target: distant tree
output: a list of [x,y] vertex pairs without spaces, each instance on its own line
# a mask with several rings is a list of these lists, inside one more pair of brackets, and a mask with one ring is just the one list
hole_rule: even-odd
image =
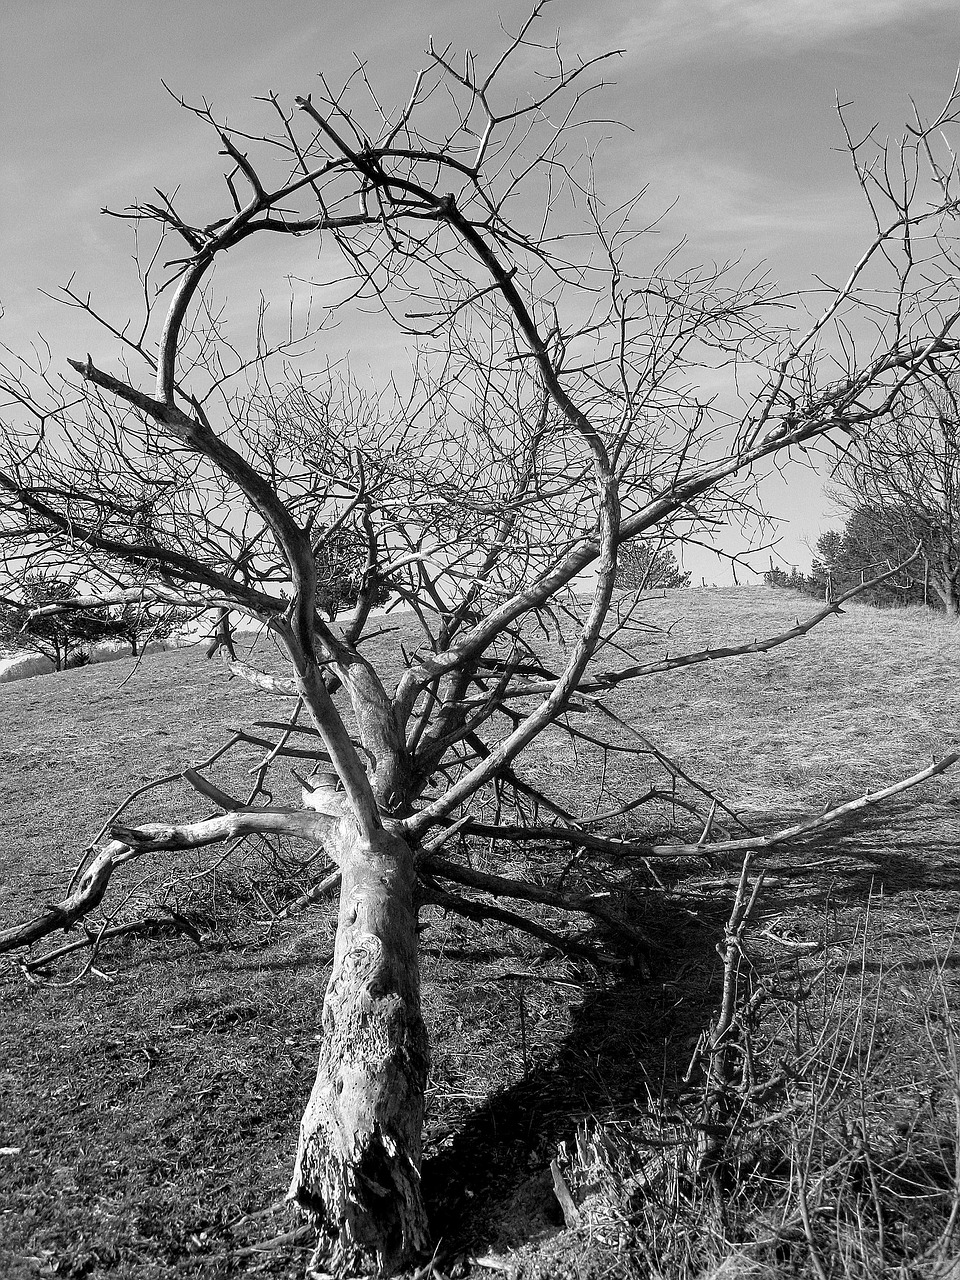
[[[873,421],[855,438],[838,473],[851,517],[865,524],[871,543],[902,548],[911,540],[922,548],[925,564],[921,574],[921,598],[924,572],[933,593],[947,613],[960,616],[960,384],[955,376],[945,374],[935,360],[930,361],[920,382],[902,392],[888,414]],[[883,530],[873,521],[882,516]]]
[[[820,536],[807,586],[810,594],[832,598],[907,561],[921,543],[920,530],[910,513],[901,508],[859,506],[852,509],[843,530],[828,530]],[[867,602],[881,607],[924,603],[924,565],[914,562],[892,577],[866,591],[862,598]]]
[[61,604],[81,598],[76,582],[47,572],[35,571],[24,575],[12,585],[13,595],[7,596],[0,606],[0,641],[8,650],[32,652],[48,658],[57,671],[80,664],[86,659],[90,645],[118,634],[115,620],[97,614],[71,610],[38,615],[34,612],[48,605]]
[[692,573],[681,570],[672,548],[664,546],[654,548],[644,541],[624,545],[619,553],[616,585],[621,588],[635,590],[689,587]]
[[143,644],[168,638],[188,621],[191,615],[188,610],[171,607],[162,610],[133,602],[122,605],[110,611],[105,620],[109,627],[110,637],[126,642],[130,647],[132,656],[137,657]]
[[770,569],[764,573],[763,578],[765,585],[780,589],[789,589],[804,592],[809,592],[809,586],[807,578],[794,567],[788,574],[782,567],[771,565]]
[[805,589],[811,594],[823,597],[840,593],[843,589],[842,584],[848,580],[848,567],[844,559],[842,530],[830,529],[818,536],[810,575],[805,581]]
[[342,610],[354,607],[362,597],[369,601],[369,607],[375,607],[386,603],[391,595],[385,582],[377,573],[375,564],[368,561],[368,548],[362,534],[350,528],[334,528],[323,533],[314,543],[314,558],[317,568],[317,593],[318,607],[332,622]]

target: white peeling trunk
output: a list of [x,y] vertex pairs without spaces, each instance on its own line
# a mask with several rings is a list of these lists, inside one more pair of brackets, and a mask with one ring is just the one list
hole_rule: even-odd
[[420,1184],[421,1143],[429,1049],[421,1014],[417,949],[414,858],[406,843],[383,830],[370,845],[362,842],[350,820],[340,821],[344,847],[335,849],[342,875],[340,911],[333,967],[323,1006],[321,1051],[316,1081],[301,1123],[299,1147],[289,1195],[314,1221],[320,1238],[312,1266],[341,1274],[393,1274],[423,1254],[429,1240]]

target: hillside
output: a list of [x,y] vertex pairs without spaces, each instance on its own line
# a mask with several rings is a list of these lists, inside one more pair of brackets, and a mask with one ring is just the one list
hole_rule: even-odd
[[[279,1202],[289,1177],[299,1112],[308,1093],[333,923],[329,904],[274,923],[282,859],[260,848],[200,892],[189,883],[200,862],[138,863],[122,889],[128,907],[170,882],[165,904],[195,921],[203,946],[185,935],[132,938],[104,945],[89,968],[83,952],[27,975],[8,959],[0,988],[0,1187],[0,1275],[122,1277],[295,1275],[305,1256]],[[563,1226],[548,1170],[552,1157],[585,1115],[628,1126],[644,1098],[675,1088],[720,998],[717,950],[740,863],[661,862],[617,886],[659,949],[649,975],[631,969],[613,981],[556,956],[542,962],[539,945],[508,930],[426,913],[423,940],[424,999],[434,1046],[424,1176],[435,1222],[453,1256],[508,1255],[530,1275],[589,1274],[585,1259],[600,1258],[598,1274],[642,1274],[636,1258],[617,1273],[611,1236]],[[922,611],[878,612],[853,604],[803,639],[770,651],[656,676],[608,700],[612,708],[754,827],[779,823],[915,772],[960,743],[960,629]],[[235,726],[277,717],[277,699],[253,691],[192,650],[80,669],[0,687],[3,754],[0,859],[0,928],[60,894],[84,846],[135,787],[208,758]],[[766,858],[771,874],[758,919],[757,964],[781,965],[758,926],[802,949],[783,953],[804,984],[798,954],[827,970],[867,937],[867,911],[888,957],[868,972],[893,971],[901,990],[933,973],[950,995],[953,932],[960,908],[960,771],[956,770],[866,816]],[[633,661],[778,633],[815,609],[809,600],[764,589],[724,589],[651,596]],[[526,768],[550,771],[585,814],[599,804],[597,763],[557,741],[536,747]],[[126,816],[145,820],[202,811],[180,790],[147,795]],[[606,801],[663,775],[641,757],[634,772],[606,777]],[[526,871],[548,881],[560,872],[563,855],[546,849]],[[378,642],[382,663],[395,668],[403,621]],[[477,849],[477,865],[501,866],[517,852]],[[221,775],[239,789],[253,757]],[[922,1071],[903,1047],[905,1078],[919,1079]],[[894,1041],[917,1052],[917,1036],[907,1028]]]

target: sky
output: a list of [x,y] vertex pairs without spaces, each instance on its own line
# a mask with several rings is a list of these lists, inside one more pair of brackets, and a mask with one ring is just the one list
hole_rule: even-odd
[[[163,85],[189,101],[205,99],[234,126],[254,126],[264,118],[255,97],[272,90],[289,100],[309,92],[320,69],[333,81],[348,75],[359,55],[386,103],[406,99],[428,42],[473,50],[481,62],[528,15],[529,3],[468,0],[407,0],[401,5],[355,0],[4,0],[0,43],[0,343],[22,352],[42,334],[57,364],[91,350],[101,365],[110,363],[103,336],[46,296],[70,279],[121,320],[137,305],[129,232],[101,213],[179,186],[192,206],[221,214],[220,162],[208,130],[179,107]],[[559,33],[570,55],[620,49],[602,111],[629,127],[611,130],[596,163],[600,188],[648,188],[647,202],[658,210],[678,201],[668,224],[705,260],[763,262],[785,287],[808,286],[815,274],[837,279],[867,241],[870,225],[844,152],[835,100],[849,101],[856,124],[897,135],[912,111],[910,99],[934,114],[950,90],[960,58],[960,12],[955,0],[592,0],[551,0],[542,29]],[[821,477],[794,467],[764,490],[767,506],[782,516],[778,558],[806,568],[819,532],[834,523]],[[399,344],[356,329],[347,334],[353,360],[381,378],[403,354]],[[731,571],[717,558],[693,551],[687,561],[697,580],[728,582]]]

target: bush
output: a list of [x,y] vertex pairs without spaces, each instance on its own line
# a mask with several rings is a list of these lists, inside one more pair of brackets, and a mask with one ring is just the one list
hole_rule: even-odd
[[780,567],[771,567],[763,576],[763,580],[766,585],[779,589],[788,589],[810,594],[810,581],[794,567],[789,574]]

